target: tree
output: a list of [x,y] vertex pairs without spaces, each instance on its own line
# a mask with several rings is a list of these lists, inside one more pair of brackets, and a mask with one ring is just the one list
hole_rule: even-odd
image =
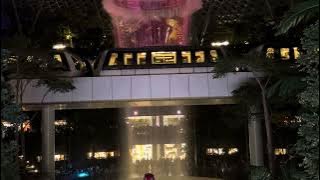
[[319,74],[318,70],[319,66],[319,20],[316,23],[308,28],[304,32],[304,38],[302,38],[302,42],[303,48],[307,53],[303,54],[299,62],[302,67],[302,71],[308,73],[304,80],[307,84],[307,88],[300,94],[299,99],[300,104],[303,106],[303,113],[298,117],[302,123],[298,131],[299,138],[295,146],[295,150],[297,155],[303,158],[301,165],[304,170],[301,179],[319,179]]
[[[217,62],[213,71],[214,75],[214,78],[219,78],[224,76],[228,73],[243,70],[250,72],[252,78],[246,81],[233,92],[233,95],[245,104],[249,105],[256,104],[259,99],[263,109],[265,126],[266,128],[268,163],[269,169],[272,175],[275,176],[274,161],[274,157],[272,133],[272,129],[271,125],[272,121],[271,97],[281,89],[281,96],[286,99],[286,100],[300,92],[304,85],[300,81],[301,75],[297,74],[297,70],[295,66],[290,66],[290,64],[278,63],[269,59],[261,57],[259,48],[256,49],[251,51],[245,55],[231,57],[227,57],[224,59]],[[280,80],[286,82],[285,86],[280,86],[277,82]]]
[[277,35],[280,35],[286,33],[291,29],[297,26],[302,23],[305,23],[313,19],[318,19],[319,15],[319,0],[308,0],[300,3],[296,5],[290,10],[287,13],[280,23],[277,28]]

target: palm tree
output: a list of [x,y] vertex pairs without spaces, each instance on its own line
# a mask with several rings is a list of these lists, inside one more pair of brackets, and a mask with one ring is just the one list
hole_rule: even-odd
[[307,22],[312,19],[320,17],[319,16],[319,0],[308,0],[297,4],[290,10],[289,10],[287,14],[280,23],[277,28],[278,30],[276,34],[278,35],[283,34],[287,32],[292,28],[304,22]]

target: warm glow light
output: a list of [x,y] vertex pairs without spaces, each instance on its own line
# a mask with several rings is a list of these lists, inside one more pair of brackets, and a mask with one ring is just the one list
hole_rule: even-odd
[[224,155],[225,153],[223,150],[223,148],[208,148],[207,151],[207,155]]
[[56,154],[54,157],[55,162],[56,161],[59,161],[66,160],[66,158],[64,154]]
[[138,115],[138,111],[134,111],[133,113],[134,115]]
[[239,152],[238,148],[230,148],[228,151],[228,153],[229,155],[234,154],[238,152]]
[[66,45],[61,43],[53,45],[53,49],[60,50],[67,48],[66,47]]
[[181,114],[181,110],[177,110],[177,114]]
[[54,126],[63,126],[67,125],[67,121],[65,120],[55,120],[54,124],[56,125]]
[[137,161],[146,160],[152,160],[152,154],[153,150],[152,148],[152,144],[147,144],[145,145],[133,145],[131,150],[130,148],[130,153],[133,164],[134,163]]
[[285,148],[275,148],[274,152],[276,156],[277,155],[286,155],[287,153],[287,149]]
[[91,158],[100,159],[106,159],[111,157],[115,157],[115,152],[113,151],[109,151],[111,152],[96,152],[95,151],[94,156],[92,152],[88,152],[87,155],[88,159],[93,159]]
[[229,41],[225,41],[221,42],[213,42],[210,44],[214,47],[224,46],[228,46],[230,44]]

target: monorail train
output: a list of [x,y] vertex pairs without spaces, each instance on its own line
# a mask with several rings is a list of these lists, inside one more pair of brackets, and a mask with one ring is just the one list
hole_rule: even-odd
[[[220,47],[214,48],[196,48],[184,46],[175,47],[169,46],[167,47],[131,48],[133,49],[125,48],[117,48],[103,51],[97,59],[93,62],[89,62],[88,60],[81,58],[68,50],[52,50],[50,53],[57,65],[54,68],[60,71],[56,76],[63,77],[99,76],[100,76],[103,71],[122,69],[143,69],[189,67],[208,67],[213,66],[220,59],[224,59],[227,54],[233,50],[229,48],[224,48]],[[296,61],[300,55],[300,51],[298,47],[274,45],[270,44],[268,45],[264,45],[262,51],[262,55],[267,57],[267,58],[284,61]]]

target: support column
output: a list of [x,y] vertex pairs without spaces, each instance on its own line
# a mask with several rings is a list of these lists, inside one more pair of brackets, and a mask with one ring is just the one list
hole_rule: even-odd
[[250,105],[249,112],[248,130],[249,136],[249,149],[250,165],[253,166],[264,166],[263,146],[262,129],[261,122],[263,118],[263,114],[261,108],[258,108],[261,106],[255,105],[251,106]]
[[55,119],[55,111],[53,107],[49,106],[45,106],[42,110],[42,121],[41,125],[42,133],[42,172],[46,180],[55,180],[55,163],[54,159],[55,151],[55,127],[54,123]]

